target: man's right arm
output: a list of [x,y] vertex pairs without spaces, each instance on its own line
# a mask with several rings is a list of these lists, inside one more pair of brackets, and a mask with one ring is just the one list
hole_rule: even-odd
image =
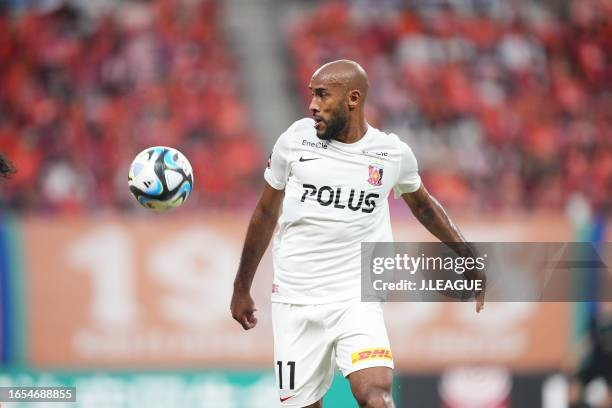
[[251,218],[245,239],[238,271],[235,278],[231,307],[232,317],[240,323],[245,330],[255,327],[257,320],[255,316],[256,307],[250,293],[252,282],[259,263],[268,246],[277,223],[284,194],[284,190],[277,190],[266,183],[260,198]]

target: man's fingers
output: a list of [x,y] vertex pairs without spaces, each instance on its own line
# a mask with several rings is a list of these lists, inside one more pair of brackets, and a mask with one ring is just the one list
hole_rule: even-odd
[[244,318],[241,322],[242,327],[246,330],[247,330],[251,329],[255,327],[257,323],[257,318],[256,318],[253,316],[249,317],[244,317]]
[[236,318],[236,319],[242,327],[244,330],[248,330],[250,328],[248,319],[246,315],[243,315]]
[[483,290],[476,298],[476,312],[479,313],[484,309],[484,305],[485,301],[484,291]]
[[257,319],[255,316],[251,315],[251,316],[247,318],[247,324],[245,328],[245,330],[248,330],[254,328],[256,325],[258,320]]
[[256,326],[257,322],[257,318],[255,317],[254,312],[256,310],[251,310],[253,311],[249,311],[235,315],[234,318],[243,328],[243,329],[248,330]]
[[256,326],[257,320],[254,314],[257,310],[250,296],[237,296],[235,293],[231,302],[230,308],[233,318],[242,326],[244,330],[248,330]]
[[257,318],[255,317],[255,313],[256,309],[254,309],[246,313],[246,318],[248,326],[249,327],[245,329],[250,329],[254,327],[257,323]]

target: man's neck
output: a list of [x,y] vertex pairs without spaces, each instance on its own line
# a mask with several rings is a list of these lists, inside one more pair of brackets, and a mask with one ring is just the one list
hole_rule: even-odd
[[365,118],[361,118],[357,121],[353,122],[349,121],[344,131],[339,136],[334,139],[340,142],[348,144],[355,143],[362,139],[365,135],[368,129],[368,125]]

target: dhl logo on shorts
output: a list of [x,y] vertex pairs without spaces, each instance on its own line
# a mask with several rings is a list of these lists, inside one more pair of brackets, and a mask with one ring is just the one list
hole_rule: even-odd
[[367,349],[359,351],[352,353],[352,363],[353,365],[363,361],[371,360],[376,359],[381,359],[392,360],[392,354],[390,350],[386,348],[370,348],[372,349]]

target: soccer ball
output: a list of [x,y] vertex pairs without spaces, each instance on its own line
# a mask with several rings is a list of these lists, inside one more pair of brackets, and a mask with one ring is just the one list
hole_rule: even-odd
[[137,155],[130,166],[128,178],[129,189],[139,203],[149,209],[160,212],[177,207],[184,203],[192,190],[193,182],[192,168],[188,160],[182,153],[175,149],[163,146],[156,146],[145,149]]

